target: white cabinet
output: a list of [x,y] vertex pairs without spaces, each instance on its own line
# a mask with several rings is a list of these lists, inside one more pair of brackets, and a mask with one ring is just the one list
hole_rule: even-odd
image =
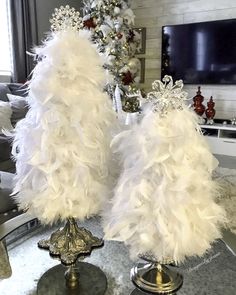
[[211,148],[212,153],[222,155],[232,156],[236,156],[236,125],[235,125],[234,125],[212,124],[214,125],[201,125],[201,128],[203,133],[206,137]]

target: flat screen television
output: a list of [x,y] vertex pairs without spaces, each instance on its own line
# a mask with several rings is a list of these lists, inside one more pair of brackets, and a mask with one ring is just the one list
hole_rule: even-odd
[[236,84],[236,19],[232,19],[228,20],[225,20],[175,25],[162,26],[162,56],[161,75],[162,77],[167,74],[172,76],[174,80],[182,79],[185,84]]

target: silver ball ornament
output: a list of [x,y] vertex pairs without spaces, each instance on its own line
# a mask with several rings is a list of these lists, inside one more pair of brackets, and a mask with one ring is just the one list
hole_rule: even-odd
[[128,65],[130,72],[134,74],[138,72],[140,68],[140,60],[137,58],[132,58],[128,61]]
[[114,13],[115,15],[119,15],[121,10],[120,9],[119,7],[115,7],[114,9]]

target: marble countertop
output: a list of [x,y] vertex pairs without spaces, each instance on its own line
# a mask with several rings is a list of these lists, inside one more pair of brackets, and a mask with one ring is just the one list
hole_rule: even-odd
[[[185,263],[176,269],[184,275],[184,283],[181,289],[176,293],[179,295],[231,295],[236,294],[236,257],[227,247],[223,241],[219,240],[214,243],[212,249],[204,257],[188,259]],[[11,294],[18,295],[36,295],[37,283],[41,276],[50,268],[60,263],[59,261],[51,258],[47,251],[37,248],[37,242],[43,238],[48,238],[53,230],[52,228],[44,227],[40,226],[31,233],[16,242],[8,247],[9,256],[12,269],[12,276],[8,279],[0,281],[0,291],[1,295],[7,295]],[[105,295],[129,295],[135,288],[129,278],[130,270],[136,263],[130,260],[128,250],[123,243],[115,241],[105,241],[104,247],[96,250],[92,252],[91,256],[86,258],[85,261],[93,264],[101,268],[107,276],[108,287]],[[89,230],[98,237],[102,237],[103,235],[99,220],[94,218],[78,224]],[[49,291],[46,295],[57,295]]]

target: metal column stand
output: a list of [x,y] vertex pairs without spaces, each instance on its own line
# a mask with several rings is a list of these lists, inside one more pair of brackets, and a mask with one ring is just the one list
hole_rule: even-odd
[[153,260],[153,257],[145,255],[141,257],[149,263],[143,264],[145,263],[139,263],[131,269],[130,277],[134,284],[140,290],[134,290],[130,295],[141,295],[144,293],[140,291],[142,291],[153,294],[173,294],[179,289],[180,289],[183,283],[183,276],[175,270],[167,266],[170,263],[163,263],[163,264]]
[[68,219],[64,228],[60,229],[53,233],[49,239],[39,241],[38,246],[41,248],[49,250],[50,255],[58,257],[61,261],[62,264],[49,269],[40,279],[38,283],[37,292],[38,295],[78,295],[104,295],[107,287],[107,280],[105,275],[101,269],[91,264],[83,262],[76,262],[77,259],[90,254],[93,249],[103,246],[103,240],[93,236],[89,231],[84,228],[79,228],[74,218],[68,218]]

